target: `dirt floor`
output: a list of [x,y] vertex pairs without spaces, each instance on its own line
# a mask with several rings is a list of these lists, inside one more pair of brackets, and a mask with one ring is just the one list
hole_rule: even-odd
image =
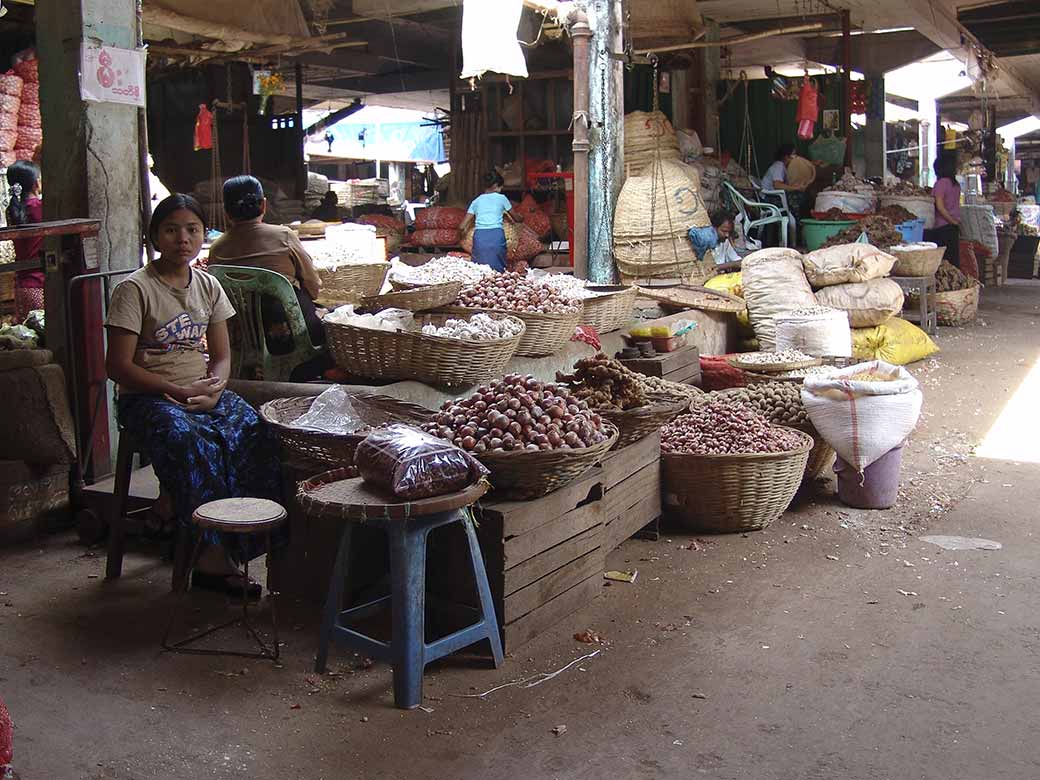
[[[974,450],[1039,357],[1040,286],[1022,282],[984,294],[982,317],[972,328],[940,330],[941,356],[911,367],[925,387],[925,414],[904,459],[901,501],[896,509],[874,513],[844,508],[827,490],[798,504],[766,532],[704,538],[671,531],[656,542],[630,540],[610,557],[611,568],[639,569],[636,583],[605,585],[600,599],[513,654],[498,671],[470,658],[452,659],[427,670],[424,709],[407,712],[392,708],[389,668],[340,651],[325,677],[310,672],[319,616],[311,606],[288,609],[283,664],[162,654],[158,647],[170,605],[168,569],[151,554],[132,554],[121,582],[103,583],[103,554],[79,546],[72,534],[53,536],[34,546],[0,552],[0,694],[16,722],[16,766],[25,780],[270,777],[275,778],[669,778],[870,780],[1027,778],[1040,776],[1039,581],[1040,538],[1033,533],[1040,496],[1037,464],[975,458]],[[1000,550],[950,551],[921,539],[929,533],[985,538],[1003,544]],[[515,685],[475,698],[498,685],[557,670],[592,653],[542,685]],[[1027,402],[1009,427],[1027,437],[1040,431]],[[587,628],[601,635],[603,644],[579,644],[573,634]]]

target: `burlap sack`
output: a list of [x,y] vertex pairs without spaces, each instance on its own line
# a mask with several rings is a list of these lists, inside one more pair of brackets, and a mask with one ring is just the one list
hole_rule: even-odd
[[904,299],[903,291],[898,284],[890,279],[874,279],[866,282],[830,286],[817,291],[816,298],[820,305],[845,311],[848,315],[853,328],[873,327],[882,324],[902,311]]

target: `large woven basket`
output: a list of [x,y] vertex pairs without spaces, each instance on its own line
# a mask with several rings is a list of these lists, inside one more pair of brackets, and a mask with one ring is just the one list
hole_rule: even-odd
[[803,480],[811,480],[826,475],[836,459],[836,451],[822,437],[809,421],[792,427],[812,437],[814,443],[812,449],[809,453],[804,473]]
[[318,274],[323,286],[320,297],[320,301],[339,304],[359,303],[363,297],[377,295],[380,291],[390,267],[389,263],[380,261],[369,263],[355,263],[340,265],[335,270],[318,269]]
[[979,293],[981,285],[976,281],[970,288],[956,291],[938,292],[934,294],[934,304],[938,323],[945,326],[959,326],[968,324],[974,321],[977,316],[979,301]]
[[613,425],[604,422],[604,428],[610,435],[607,441],[594,446],[580,449],[539,451],[535,452],[521,451],[494,453],[484,453],[476,456],[491,472],[490,478],[494,498],[508,500],[531,500],[548,494],[568,484],[581,476],[600,461],[616,442],[619,434]]
[[934,275],[938,269],[944,255],[945,247],[939,247],[932,249],[921,249],[906,251],[892,249],[891,254],[897,258],[891,272],[891,276],[900,277],[925,277]]
[[454,306],[440,308],[438,313],[458,317],[465,317],[481,311],[491,314],[508,315],[522,320],[526,326],[515,353],[517,356],[532,357],[544,357],[555,353],[569,342],[581,320],[584,307],[579,307],[572,312],[547,314]]
[[[491,341],[474,341],[427,335],[410,331],[383,331],[329,322],[325,320],[325,327],[329,352],[338,366],[352,375],[376,379],[415,380],[438,386],[465,386],[501,378],[507,364],[516,353],[525,331],[510,338]],[[441,325],[454,314],[426,314],[416,318],[419,325],[430,323]],[[492,313],[493,317],[502,318],[510,315]]]
[[456,299],[462,288],[462,281],[431,285],[409,287],[379,295],[363,297],[361,304],[365,309],[376,311],[388,308],[406,309],[414,312],[433,310],[451,303]]
[[653,433],[685,411],[690,405],[690,398],[681,398],[672,396],[660,395],[651,397],[651,401],[648,405],[624,411],[618,411],[600,408],[596,410],[603,418],[608,420],[619,430],[619,438],[612,449],[620,449],[636,442]]
[[792,501],[802,482],[810,453],[814,446],[812,437],[798,429],[788,428],[798,435],[802,443],[797,449],[781,453],[704,455],[662,453],[663,504],[667,515],[695,532],[731,533],[758,530],[766,527],[782,515]]
[[598,286],[589,288],[598,295],[583,300],[584,310],[579,324],[593,327],[601,334],[615,331],[627,325],[632,320],[632,313],[639,290],[632,286]]
[[356,448],[371,429],[394,423],[406,423],[420,425],[432,418],[435,413],[421,406],[386,396],[368,393],[350,393],[350,401],[361,418],[370,428],[354,434],[336,434],[295,428],[290,425],[311,408],[316,396],[285,398],[275,399],[262,405],[260,411],[261,418],[275,430],[283,447],[311,461],[334,466],[352,465]]

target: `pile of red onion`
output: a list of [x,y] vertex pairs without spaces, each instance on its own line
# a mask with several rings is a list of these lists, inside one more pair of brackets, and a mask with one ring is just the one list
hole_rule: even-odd
[[747,405],[722,397],[692,405],[691,411],[678,417],[662,428],[662,453],[709,455],[766,453],[786,452],[798,448],[804,441],[791,431],[772,425],[769,420]]
[[509,272],[489,276],[462,290],[457,301],[458,305],[469,307],[533,313],[564,313],[574,311],[581,305],[579,301],[569,299],[549,287],[532,283],[520,274]]
[[586,403],[574,397],[565,387],[537,380],[530,375],[509,374],[496,384],[479,386],[475,394],[467,398],[445,402],[431,423],[425,426],[425,430],[473,453],[581,449],[605,442],[610,436],[604,431],[601,417],[590,409]]

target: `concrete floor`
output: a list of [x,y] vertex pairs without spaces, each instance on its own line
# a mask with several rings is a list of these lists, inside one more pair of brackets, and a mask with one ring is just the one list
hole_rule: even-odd
[[[497,672],[463,657],[431,668],[426,677],[426,709],[406,712],[391,708],[389,669],[338,653],[327,677],[312,675],[316,610],[296,604],[287,617],[283,664],[161,654],[157,648],[169,608],[168,569],[149,554],[132,554],[121,582],[104,584],[102,554],[79,547],[71,534],[49,538],[34,546],[0,552],[0,693],[16,721],[16,766],[26,780],[271,777],[276,778],[669,778],[870,780],[1031,778],[1040,776],[1040,697],[1036,511],[1040,496],[1037,465],[972,457],[971,453],[1037,359],[1040,286],[1020,283],[984,294],[983,318],[973,328],[940,330],[941,357],[911,367],[926,389],[926,414],[906,454],[899,508],[875,513],[845,509],[827,492],[802,502],[764,533],[702,539],[674,532],[657,542],[629,541],[611,556],[612,566],[640,570],[636,584],[605,586],[601,599],[509,657]],[[986,537],[1004,544],[998,551],[949,552],[920,539],[924,533]],[[599,653],[536,687],[508,686],[483,699],[465,697],[513,680],[555,670],[596,649]],[[586,627],[602,635],[603,645],[580,644],[572,636]],[[1016,423],[1024,433],[1039,429],[1028,409]]]

